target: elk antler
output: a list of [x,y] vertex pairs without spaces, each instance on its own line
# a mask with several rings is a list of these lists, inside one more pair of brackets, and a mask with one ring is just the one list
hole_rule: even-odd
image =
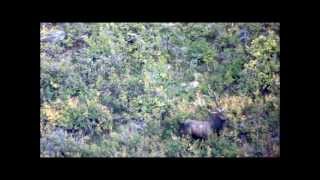
[[[220,98],[219,99],[219,95],[218,97],[214,91],[213,92],[210,86],[209,84],[208,89],[209,96],[213,97],[211,96],[213,96],[214,101],[216,105],[217,109],[218,112],[222,112],[224,109],[222,108],[221,107],[219,102],[218,102]],[[217,113],[217,112],[211,112],[213,113]]]

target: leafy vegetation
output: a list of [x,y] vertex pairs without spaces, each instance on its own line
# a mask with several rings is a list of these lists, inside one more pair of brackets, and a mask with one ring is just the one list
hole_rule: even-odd
[[[40,27],[41,41],[40,51],[41,63],[41,91],[40,143],[41,157],[276,157],[280,156],[280,25],[276,23],[42,23]],[[203,121],[211,117],[209,112],[218,108],[223,108],[228,121],[219,137],[215,133],[207,139],[197,139],[179,134],[179,125],[189,119]],[[214,100],[213,93],[219,94],[218,104]]]

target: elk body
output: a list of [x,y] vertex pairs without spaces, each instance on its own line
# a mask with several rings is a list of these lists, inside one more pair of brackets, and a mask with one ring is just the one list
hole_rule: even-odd
[[210,134],[217,133],[218,137],[220,135],[220,131],[222,130],[227,119],[223,114],[222,112],[214,112],[209,119],[210,120],[205,121],[191,120],[187,120],[180,125],[180,134],[183,135],[190,135],[192,138],[197,139],[206,139],[208,138]]

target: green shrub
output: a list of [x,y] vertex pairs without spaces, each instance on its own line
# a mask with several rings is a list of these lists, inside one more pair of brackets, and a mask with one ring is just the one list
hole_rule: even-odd
[[[41,39],[56,30],[63,31],[67,34],[61,41],[53,43],[40,41],[41,70],[40,79],[40,97],[41,103],[40,130],[41,134],[40,143],[41,157],[261,157],[279,157],[280,145],[279,135],[280,131],[280,40],[279,33],[280,25],[276,23],[53,23],[41,23],[40,28]],[[219,137],[213,136],[206,140],[195,140],[190,137],[180,137],[178,132],[180,123],[188,119],[203,121],[211,117],[209,112],[220,106],[225,109],[224,114],[230,119]],[[212,91],[219,95],[218,104],[215,103]],[[136,131],[135,124],[140,127]]]

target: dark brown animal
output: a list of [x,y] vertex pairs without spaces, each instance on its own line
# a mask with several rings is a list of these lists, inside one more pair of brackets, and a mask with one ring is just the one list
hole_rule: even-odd
[[197,139],[207,139],[211,134],[215,133],[219,136],[220,135],[220,131],[223,129],[227,119],[223,114],[223,113],[219,111],[217,112],[213,112],[209,120],[205,121],[191,120],[187,120],[180,125],[180,134],[183,135],[190,135],[192,138]]

